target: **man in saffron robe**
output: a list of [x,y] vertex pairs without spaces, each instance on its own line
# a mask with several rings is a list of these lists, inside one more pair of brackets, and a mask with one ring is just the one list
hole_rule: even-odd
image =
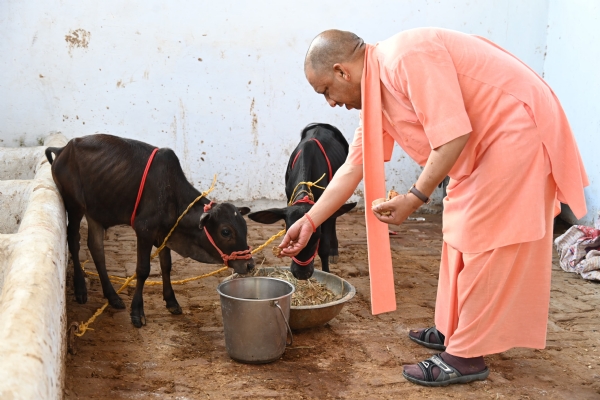
[[[422,28],[402,32],[375,45],[366,44],[353,33],[335,30],[324,31],[313,40],[306,56],[305,75],[316,92],[324,95],[329,105],[363,110],[347,159],[309,214],[290,227],[281,245],[281,256],[294,256],[305,246],[313,230],[312,223],[320,225],[351,196],[359,182],[364,178],[366,205],[385,192],[382,162],[390,160],[394,142],[398,143],[411,158],[425,168],[409,192],[377,206],[367,213],[367,237],[387,229],[387,223],[400,224],[426,201],[446,175],[450,177],[443,213],[443,244],[435,313],[435,327],[410,331],[408,336],[420,345],[445,351],[417,364],[405,366],[403,374],[409,381],[428,386],[438,386],[484,379],[489,375],[483,356],[508,350],[513,347],[545,348],[550,289],[553,219],[560,210],[560,202],[567,203],[579,219],[586,213],[583,188],[589,184],[576,143],[561,105],[549,86],[533,71],[514,56],[484,38],[444,29]],[[393,284],[379,273],[371,262],[386,243],[369,243],[372,302],[378,290]],[[378,300],[387,303],[382,310],[387,311],[396,297]]]

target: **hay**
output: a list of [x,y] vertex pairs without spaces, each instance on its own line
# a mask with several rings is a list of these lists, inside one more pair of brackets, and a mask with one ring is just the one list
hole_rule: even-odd
[[306,280],[299,280],[294,277],[291,271],[276,267],[269,273],[264,269],[259,267],[252,272],[244,276],[266,276],[281,279],[289,282],[295,287],[295,291],[292,296],[291,302],[291,306],[309,306],[326,304],[343,298],[343,293],[337,295],[327,288],[327,286],[313,278]]

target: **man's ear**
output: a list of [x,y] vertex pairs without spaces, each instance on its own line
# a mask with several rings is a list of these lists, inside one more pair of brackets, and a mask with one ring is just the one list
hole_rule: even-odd
[[252,220],[264,224],[271,224],[284,219],[287,213],[287,208],[274,208],[270,209],[251,213],[247,216]]
[[208,212],[201,214],[199,221],[199,228],[202,230],[210,218],[210,213],[206,213]]
[[350,81],[350,77],[349,70],[347,67],[340,63],[337,63],[333,65],[334,75],[336,78],[341,79],[348,82]]
[[238,207],[237,209],[240,213],[242,216],[248,214],[251,210],[250,208],[246,207]]
[[336,218],[348,212],[353,209],[356,205],[358,203],[354,202],[353,203],[349,203],[345,204],[338,209],[332,216],[334,218]]

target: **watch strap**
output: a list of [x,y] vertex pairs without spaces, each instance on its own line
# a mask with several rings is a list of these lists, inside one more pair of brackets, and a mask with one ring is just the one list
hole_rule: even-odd
[[430,198],[426,196],[416,188],[414,184],[413,184],[409,190],[410,191],[408,192],[413,194],[423,202],[423,203],[428,204],[432,201],[431,200]]

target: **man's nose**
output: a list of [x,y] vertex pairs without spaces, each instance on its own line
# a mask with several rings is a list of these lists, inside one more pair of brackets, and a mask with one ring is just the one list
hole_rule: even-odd
[[331,99],[327,99],[328,104],[332,107],[336,107],[337,103],[338,102],[336,102]]

